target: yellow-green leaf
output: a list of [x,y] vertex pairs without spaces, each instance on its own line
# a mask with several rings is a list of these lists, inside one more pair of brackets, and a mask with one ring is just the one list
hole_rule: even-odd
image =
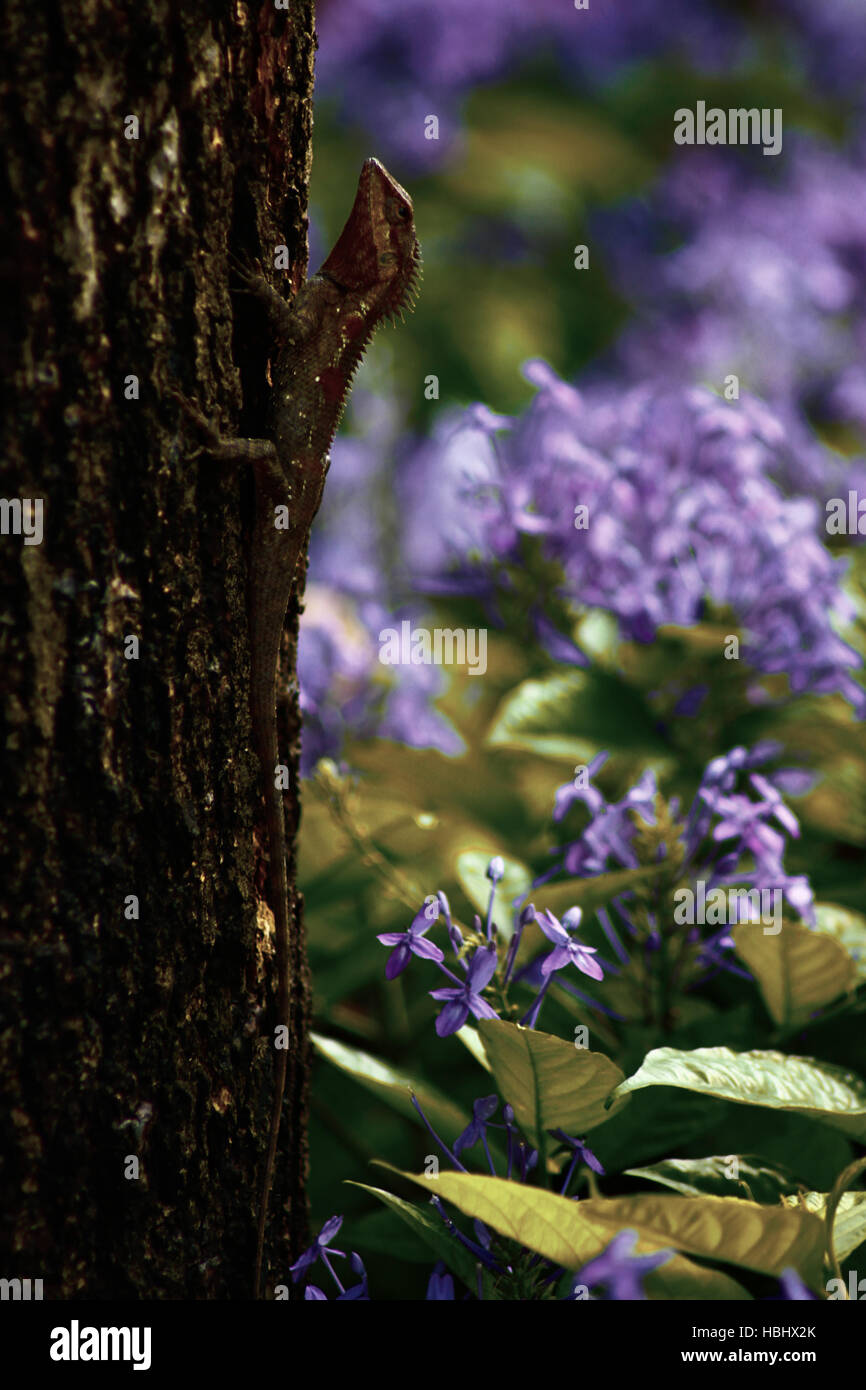
[[[837,1208],[833,1225],[833,1242],[835,1255],[841,1264],[866,1240],[866,1191],[849,1191],[842,1194]],[[787,1206],[794,1207],[804,1203],[807,1210],[825,1221],[828,1193],[808,1192],[801,1196],[787,1195],[782,1199]]]
[[845,948],[852,960],[859,980],[866,980],[866,917],[855,911],[830,903],[816,903],[815,908],[817,931],[827,934]]
[[536,1148],[544,1131],[559,1127],[576,1137],[604,1122],[614,1112],[605,1109],[605,1098],[624,1080],[624,1074],[606,1055],[575,1047],[562,1039],[501,1020],[481,1020],[479,1030],[486,1053],[501,1093],[512,1106],[520,1126]]
[[474,1058],[489,1074],[492,1070],[485,1050],[477,1029],[467,1024],[460,1028],[455,1035],[459,1039]]
[[431,1123],[443,1136],[455,1137],[466,1127],[468,1120],[466,1113],[446,1096],[427,1083],[418,1082],[372,1055],[313,1032],[311,1036],[316,1050],[334,1065],[352,1077],[362,1086],[402,1114],[421,1123],[411,1102],[411,1092],[415,1093]]
[[764,1163],[759,1157],[736,1155],[716,1155],[697,1159],[665,1159],[651,1165],[626,1169],[624,1175],[646,1179],[688,1195],[704,1195],[744,1197],[762,1204],[776,1204],[782,1195],[796,1194],[800,1185],[794,1175]]
[[[570,1270],[577,1270],[594,1257],[623,1229],[635,1229],[639,1254],[670,1247],[684,1255],[731,1264],[775,1277],[792,1266],[814,1290],[822,1287],[823,1224],[813,1213],[728,1198],[650,1195],[572,1202],[552,1192],[500,1179],[460,1173],[441,1173],[437,1178],[403,1175],[506,1236]],[[704,1270],[676,1257],[649,1276],[646,1289],[657,1297],[747,1298],[743,1288],[716,1271]],[[722,1278],[728,1291],[718,1292]]]
[[754,974],[770,1016],[779,1024],[795,1025],[808,1019],[812,1013],[855,986],[856,982],[855,964],[845,948],[830,936],[797,923],[785,922],[777,933],[767,935],[759,923],[741,922],[731,932],[737,953]]
[[619,894],[640,887],[649,887],[664,873],[669,871],[664,864],[647,866],[636,869],[623,869],[589,878],[575,879],[543,887],[531,896],[538,909],[548,908],[560,917],[572,906],[579,906],[585,915],[608,903]]
[[866,1082],[844,1068],[814,1059],[787,1055],[777,1051],[753,1051],[736,1052],[724,1047],[701,1048],[688,1051],[665,1047],[652,1050],[637,1071],[617,1088],[616,1096],[649,1086],[672,1086],[742,1104],[759,1106],[801,1114],[839,1129],[862,1142],[866,1142]]

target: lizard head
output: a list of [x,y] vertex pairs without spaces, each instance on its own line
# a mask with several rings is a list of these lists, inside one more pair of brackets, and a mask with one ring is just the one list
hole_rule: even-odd
[[420,250],[415,231],[413,204],[408,194],[375,157],[364,161],[354,203],[343,231],[319,272],[343,287],[364,296],[376,317],[394,316],[413,305],[417,279],[420,269]]

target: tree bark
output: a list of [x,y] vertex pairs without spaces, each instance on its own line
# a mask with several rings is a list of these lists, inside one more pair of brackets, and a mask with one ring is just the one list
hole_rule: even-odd
[[[245,556],[252,518],[252,482],[194,455],[197,441],[167,387],[194,397],[225,433],[261,434],[269,346],[255,308],[230,291],[229,251],[271,265],[274,245],[287,244],[291,264],[286,293],[305,277],[314,39],[312,0],[294,0],[288,13],[263,5],[145,0],[123,7],[82,0],[33,5],[11,0],[3,24],[3,207],[12,211],[3,259],[2,371],[10,397],[3,429],[2,499],[42,499],[44,535],[15,534],[16,507],[0,508],[0,661],[4,712],[0,924],[2,1124],[2,1276],[43,1279],[45,1298],[219,1299],[251,1297],[257,1209],[274,1075],[275,969],[260,772],[250,746]],[[302,943],[294,963],[293,1044],[269,1225],[269,1285],[283,1281],[306,1236],[305,1198],[308,983]],[[280,749],[296,771],[286,807],[290,839],[297,820],[296,608],[286,621]]]

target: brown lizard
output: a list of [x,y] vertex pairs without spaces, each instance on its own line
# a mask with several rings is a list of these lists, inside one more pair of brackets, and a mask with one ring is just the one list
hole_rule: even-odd
[[264,305],[277,346],[267,439],[246,440],[221,436],[188,401],[183,403],[205,433],[207,454],[218,461],[251,463],[255,477],[256,508],[249,583],[252,735],[264,782],[269,860],[270,899],[275,921],[278,1020],[286,1035],[277,1051],[274,1097],[258,1214],[254,1296],[260,1297],[266,1226],[286,1078],[291,988],[286,840],[281,791],[277,788],[276,671],[285,614],[321,498],[328,469],[330,448],[363,352],[379,323],[412,305],[421,261],[411,198],[376,159],[369,158],[362,167],[356,197],[344,229],[320,270],[305,283],[290,304],[260,275],[241,270],[244,288]]

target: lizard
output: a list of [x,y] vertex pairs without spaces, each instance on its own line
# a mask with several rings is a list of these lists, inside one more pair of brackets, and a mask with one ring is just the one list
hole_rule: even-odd
[[255,517],[249,568],[251,734],[264,782],[270,897],[275,925],[278,1024],[286,1030],[286,1047],[277,1049],[273,1100],[258,1212],[253,1297],[260,1298],[269,1199],[275,1165],[286,1079],[291,994],[289,904],[283,800],[274,776],[277,763],[276,676],[283,626],[291,594],[299,581],[310,530],[322,498],[331,447],[361,358],[378,325],[413,306],[421,264],[411,197],[374,157],[362,165],[354,204],[342,232],[317,273],[305,281],[292,301],[285,300],[262,275],[242,266],[237,269],[243,288],[264,306],[275,345],[267,438],[253,440],[222,436],[190,401],[178,397],[205,434],[204,452],[219,462],[250,464],[255,479]]

